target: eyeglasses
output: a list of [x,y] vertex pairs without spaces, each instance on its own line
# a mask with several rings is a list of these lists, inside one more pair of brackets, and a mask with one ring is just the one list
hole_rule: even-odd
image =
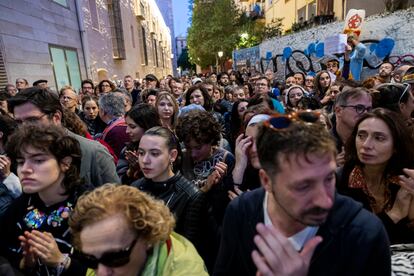
[[356,112],[357,113],[360,115],[366,112],[370,112],[372,109],[372,107],[367,107],[363,105],[359,104],[357,105],[341,105],[341,107],[347,108],[345,107],[353,108]]
[[110,85],[108,84],[103,84],[100,86],[105,87],[110,87]]
[[321,113],[317,111],[307,110],[303,111],[293,112],[287,115],[275,115],[271,117],[271,118],[264,122],[264,126],[275,130],[282,130],[287,128],[294,122],[301,121],[307,123],[314,123],[318,121],[320,117]]
[[137,238],[132,241],[129,247],[123,249],[116,252],[104,252],[100,258],[96,258],[95,256],[82,253],[80,253],[78,257],[81,263],[85,264],[88,268],[97,269],[99,264],[102,264],[108,267],[119,267],[129,263],[132,250],[137,242],[138,238]]
[[16,119],[15,122],[19,125],[21,125],[25,123],[29,124],[33,124],[38,122],[40,120],[45,116],[49,114],[45,114],[41,115],[36,117],[36,116],[29,117],[22,119]]

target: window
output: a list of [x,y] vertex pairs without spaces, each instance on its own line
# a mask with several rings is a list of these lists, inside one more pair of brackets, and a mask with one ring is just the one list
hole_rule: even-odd
[[310,19],[315,16],[316,16],[316,4],[314,0],[313,2],[309,3],[307,7],[308,7],[307,19],[309,20]]
[[135,40],[134,29],[132,25],[130,27],[131,34],[132,46],[134,49],[135,47]]
[[300,23],[305,21],[306,19],[306,6],[303,7],[297,11],[297,22],[299,22]]
[[162,46],[162,42],[160,40],[159,45],[159,47],[161,55],[160,57],[161,59],[162,67],[165,68],[165,65],[164,56],[165,58],[164,54],[164,50]]
[[81,87],[81,77],[79,63],[77,54],[76,49],[72,49],[56,46],[49,46],[49,49],[55,78],[57,91],[66,85],[70,85],[77,90]]
[[97,8],[96,4],[96,0],[89,0],[89,11],[90,11],[92,27],[95,29],[99,30],[99,24]]
[[110,26],[112,44],[113,58],[121,60],[126,58],[125,50],[124,37],[123,33],[121,13],[120,4],[120,0],[108,0],[108,10]]
[[158,55],[157,42],[155,38],[153,38],[153,50],[154,66],[159,67]]
[[145,27],[141,26],[141,37],[142,51],[142,55],[141,57],[144,62],[144,65],[148,65],[148,54],[147,50],[146,35]]
[[66,0],[52,0],[55,2],[65,7],[68,7],[67,2]]

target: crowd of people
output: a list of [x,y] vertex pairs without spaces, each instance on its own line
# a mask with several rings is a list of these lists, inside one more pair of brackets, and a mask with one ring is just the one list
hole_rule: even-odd
[[361,80],[362,63],[357,60],[366,49],[357,39],[350,37],[343,63],[335,57],[327,58],[322,70],[315,74],[295,73],[280,81],[271,69],[263,73],[233,70],[177,78],[170,76],[159,79],[150,73],[140,82],[127,75],[120,86],[111,80],[93,81],[83,80],[79,92],[67,85],[56,92],[49,89],[45,80],[36,81],[31,87],[26,79],[20,78],[0,92],[0,275],[258,275],[366,275],[408,275],[414,271],[414,265],[409,256],[414,253],[414,113],[414,65],[402,64],[397,67],[386,61],[380,64],[377,75]]

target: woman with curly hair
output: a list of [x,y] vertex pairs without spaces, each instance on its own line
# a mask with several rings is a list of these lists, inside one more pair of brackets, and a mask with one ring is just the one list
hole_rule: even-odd
[[52,125],[47,128],[33,125],[23,125],[11,136],[7,146],[7,153],[13,164],[17,164],[17,172],[24,193],[12,203],[0,220],[0,225],[8,227],[0,227],[0,254],[8,259],[13,266],[28,275],[61,275],[64,271],[68,275],[84,275],[87,269],[72,257],[71,235],[68,228],[68,219],[79,197],[83,191],[79,175],[81,159],[81,152],[79,144],[76,139],[68,136],[61,128]]
[[73,234],[75,247],[80,251],[80,258],[89,267],[95,270],[97,275],[152,275],[156,276],[167,275],[208,275],[204,268],[204,264],[193,245],[183,237],[173,232],[175,221],[167,206],[162,202],[133,187],[122,185],[106,184],[81,197],[70,219],[70,227]]
[[[227,181],[231,174],[234,164],[234,157],[232,153],[224,149],[219,147],[220,137],[220,125],[209,112],[197,110],[193,110],[181,117],[177,126],[176,131],[179,138],[185,145],[182,170],[184,176],[191,181],[203,191],[212,193],[219,197],[224,194],[224,198],[227,197],[228,183]],[[224,214],[224,209],[227,204],[227,199],[223,201],[219,201],[213,203],[221,205],[217,210],[220,220]]]
[[102,80],[98,85],[98,92],[99,96],[101,94],[108,93],[114,91],[116,87],[115,86],[110,80]]

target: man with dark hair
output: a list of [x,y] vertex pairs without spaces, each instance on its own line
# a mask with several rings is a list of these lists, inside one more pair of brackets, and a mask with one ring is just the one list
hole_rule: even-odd
[[222,73],[218,74],[217,79],[218,84],[224,87],[228,85],[229,85],[230,80],[229,79],[229,75],[225,72],[220,72]]
[[81,86],[82,94],[86,96],[87,95],[91,96],[95,95],[94,91],[94,87],[95,88],[93,83],[92,80],[87,79],[82,81]]
[[[57,96],[47,90],[36,87],[32,87],[20,92],[9,100],[9,109],[14,115],[17,124],[30,123],[40,124],[46,127],[53,125],[62,126],[63,109]],[[119,183],[120,181],[116,173],[115,165],[113,159],[106,149],[100,144],[75,134],[67,130],[68,135],[77,139],[80,144],[82,155],[80,176],[83,177],[87,185],[96,187],[109,182]]]
[[392,73],[394,69],[394,65],[391,63],[387,61],[384,61],[380,66],[378,70],[378,75],[383,79],[385,83],[387,83],[391,82],[392,77]]
[[254,88],[255,86],[254,91],[255,95],[266,95],[270,97],[272,101],[274,110],[278,112],[283,114],[284,113],[284,109],[282,105],[277,99],[273,98],[275,96],[269,91],[271,91],[270,82],[267,77],[263,76],[261,76],[255,81]]
[[222,231],[222,238],[214,275],[256,275],[257,271],[261,275],[391,275],[391,264],[388,237],[380,220],[356,202],[335,192],[336,148],[327,130],[318,121],[318,113],[310,112],[304,112],[284,116],[272,117],[261,126],[257,139],[258,156],[262,167],[258,173],[263,187],[243,194],[231,202],[226,211]]

